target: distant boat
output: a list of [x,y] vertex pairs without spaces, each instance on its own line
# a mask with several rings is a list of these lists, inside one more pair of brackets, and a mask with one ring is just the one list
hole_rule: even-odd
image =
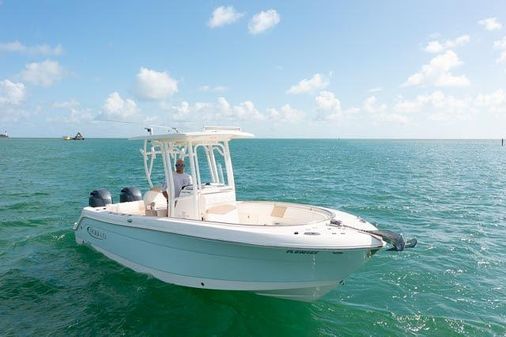
[[79,131],[73,139],[74,140],[83,140],[85,139],[83,135],[82,135]]
[[74,137],[68,136],[63,136],[63,139],[66,140],[83,140],[85,139],[83,135],[79,132]]
[[9,138],[8,133],[7,135],[7,131],[2,132],[4,133],[0,133],[0,139],[5,139]]

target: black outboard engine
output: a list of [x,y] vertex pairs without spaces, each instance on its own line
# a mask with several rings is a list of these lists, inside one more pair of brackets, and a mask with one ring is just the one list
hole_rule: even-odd
[[89,206],[94,207],[103,207],[107,205],[108,204],[112,204],[112,198],[111,194],[108,190],[104,189],[99,189],[91,192],[89,198]]
[[120,197],[120,203],[126,202],[137,201],[142,200],[142,196],[141,192],[138,188],[134,187],[125,187],[121,190]]

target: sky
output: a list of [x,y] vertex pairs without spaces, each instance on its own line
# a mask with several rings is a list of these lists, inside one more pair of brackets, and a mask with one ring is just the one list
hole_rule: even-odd
[[239,126],[261,138],[506,138],[506,1],[229,1],[111,1],[0,0],[0,131],[6,130],[11,137],[60,137],[81,132],[87,137],[132,137],[144,134],[144,127],[153,126],[156,133],[165,133],[170,126],[183,131],[196,131],[208,125]]

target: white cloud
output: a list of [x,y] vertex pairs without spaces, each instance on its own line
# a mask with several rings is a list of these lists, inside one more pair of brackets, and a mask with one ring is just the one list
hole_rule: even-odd
[[103,116],[107,119],[123,121],[129,121],[133,118],[137,116],[139,110],[136,104],[133,100],[129,99],[124,99],[120,96],[118,92],[112,92],[106,100],[103,107]]
[[336,98],[335,94],[329,91],[321,91],[320,93],[315,99],[317,106],[319,109],[329,111],[340,112],[341,110],[341,105],[340,101]]
[[377,98],[374,96],[370,96],[364,101],[363,106],[364,111],[365,111],[369,113],[379,113],[384,112],[387,108],[388,107],[384,104],[380,104],[377,102]]
[[399,124],[403,125],[409,123],[409,119],[407,116],[395,113],[380,113],[374,116],[374,118],[378,121],[385,123],[390,123]]
[[276,10],[272,9],[268,9],[270,10],[260,12],[253,16],[249,23],[248,27],[251,34],[257,34],[265,31],[277,25],[280,21],[280,17]]
[[0,107],[6,104],[13,105],[17,105],[21,104],[24,100],[26,96],[26,90],[24,84],[19,82],[17,83],[12,82],[6,79],[7,80],[0,81]]
[[496,62],[499,63],[506,63],[506,50],[504,51],[502,51],[500,55],[497,59]]
[[430,53],[438,53],[444,50],[446,48],[438,41],[429,41],[427,45],[424,49],[426,51]]
[[462,46],[470,42],[470,38],[469,35],[462,35],[453,40],[441,41],[435,40],[428,42],[427,46],[423,49],[427,52],[432,53],[439,53],[445,50],[450,49],[451,49]]
[[288,104],[285,104],[279,109],[272,108],[268,109],[268,118],[272,120],[278,121],[295,122],[302,120],[304,117],[304,113],[292,107]]
[[235,106],[231,106],[228,102],[224,97],[218,97],[218,105],[221,109],[219,113],[216,117],[221,118],[227,118],[243,120],[262,120],[266,118],[257,110],[252,101],[245,101]]
[[0,52],[7,52],[32,55],[57,56],[63,54],[63,49],[61,45],[59,45],[52,47],[46,44],[31,46],[27,46],[18,41],[12,41],[14,42],[0,43]]
[[333,92],[327,91],[321,91],[318,96],[315,97],[315,99],[317,114],[315,117],[315,120],[320,121],[337,121],[350,116],[359,112],[360,112],[360,109],[356,107],[352,107],[347,109],[343,109],[340,101]]
[[80,103],[74,99],[70,99],[72,100],[59,102],[54,102],[52,105],[53,108],[60,109],[74,109],[79,107],[80,105]]
[[[191,112],[192,109],[190,105],[191,104],[186,101],[182,101],[179,105],[173,106],[166,106],[164,110],[168,110],[170,114],[170,117],[174,120],[182,120],[188,118],[192,111]],[[166,105],[163,103],[162,108]]]
[[506,49],[506,36],[505,36],[500,40],[498,40],[494,42],[494,48],[502,50]]
[[6,79],[7,80],[0,81],[0,121],[4,122],[8,122],[17,121],[22,118],[27,117],[30,115],[23,107],[23,103],[26,98],[26,90],[24,84],[20,82],[16,83]]
[[[68,116],[64,117],[63,122],[68,123],[75,124],[90,121],[94,119],[94,116],[91,109],[82,107],[80,103],[73,99],[68,101],[58,102],[53,103],[52,107],[58,109],[64,110],[68,112]],[[61,121],[61,119],[52,118],[51,120],[57,121]]]
[[39,63],[33,63],[27,64],[21,74],[21,78],[26,82],[36,85],[47,87],[62,79],[65,75],[64,69],[60,66],[58,62],[49,60],[44,61]]
[[162,100],[172,95],[178,91],[178,82],[170,77],[168,73],[164,72],[160,72],[142,67],[141,67],[137,75],[137,84],[136,93],[141,98],[151,100]]
[[291,86],[287,91],[288,94],[295,94],[308,93],[313,91],[322,89],[328,86],[329,82],[325,77],[318,73],[312,76],[314,77],[309,79],[305,79],[301,80],[298,84]]
[[417,96],[417,98],[413,100],[408,100],[401,97],[399,98],[394,106],[394,110],[401,113],[416,113],[420,111],[423,107],[426,102],[425,98],[422,98],[426,96]]
[[486,30],[490,31],[499,30],[502,28],[502,24],[494,17],[489,17],[491,18],[488,18],[478,21],[478,24],[482,25]]
[[506,63],[506,36],[505,36],[500,40],[498,40],[494,42],[494,48],[497,49],[501,50],[500,56],[497,58],[496,62],[499,63]]
[[162,110],[167,111],[171,119],[178,121],[187,120],[198,119],[205,113],[213,111],[213,104],[209,103],[201,102],[197,102],[192,104],[186,101],[182,101],[179,105],[170,105],[164,102],[162,102],[161,106]]
[[239,20],[245,13],[240,13],[235,10],[232,6],[220,6],[214,10],[211,17],[208,22],[208,26],[212,28],[220,27],[229,24],[233,23]]
[[22,119],[25,119],[37,112],[37,109],[31,108],[28,110],[24,107],[22,105],[18,106],[12,105],[2,105],[0,102],[0,122],[16,122]]
[[317,106],[317,109],[321,111],[321,112],[316,119],[321,120],[336,120],[342,117],[343,113],[339,99],[335,95],[335,94],[329,91],[321,91],[317,97],[315,97],[315,101]]
[[218,97],[217,102],[215,103],[199,103],[199,105],[194,105],[194,111],[200,112],[202,113],[201,118],[215,120],[264,120],[265,116],[256,109],[253,102],[248,100],[236,105],[230,104],[225,97]]
[[205,102],[190,103],[186,101],[181,102],[179,105],[172,105],[163,104],[162,109],[168,112],[173,120],[246,120],[265,120],[266,117],[256,109],[254,103],[248,100],[236,105],[230,104],[225,97],[218,97],[217,101],[213,103]]
[[457,98],[450,95],[446,95],[441,91],[436,91],[427,95],[418,95],[415,99],[409,100],[400,97],[394,107],[394,111],[401,113],[418,113],[423,111],[428,115],[430,119],[435,120],[469,119],[474,111],[472,108],[472,99],[468,98]]
[[219,111],[227,112],[231,110],[231,106],[229,102],[223,97],[219,97],[217,100],[217,104],[218,104]]
[[380,92],[384,89],[381,87],[374,87],[376,88],[369,89],[368,92],[371,93]]
[[425,84],[430,84],[443,87],[448,86],[458,87],[461,86],[468,86],[470,83],[469,79],[464,75],[456,76],[451,74],[450,70],[461,65],[462,63],[456,53],[452,50],[448,50],[443,54],[437,55],[431,60],[429,64],[423,65],[420,71],[410,76],[402,86],[415,86]]
[[506,115],[506,91],[502,89],[499,89],[489,94],[480,94],[475,98],[474,103],[477,107],[486,109],[491,112]]
[[370,96],[363,101],[362,107],[363,111],[371,115],[374,120],[384,123],[407,124],[409,121],[408,117],[402,114],[398,113],[391,113],[387,112],[387,104],[380,104],[375,96]]
[[470,85],[470,81],[468,79],[465,75],[455,76],[449,73],[444,73],[439,76],[439,77],[434,84],[439,87],[461,87]]
[[162,103],[161,108],[168,113],[171,119],[178,121],[184,120],[189,121],[195,120],[232,121],[236,120],[241,121],[263,121],[268,120],[294,123],[303,120],[305,115],[304,112],[298,110],[287,104],[284,105],[279,108],[269,108],[263,113],[257,109],[252,101],[247,100],[238,104],[232,104],[224,97],[218,97],[215,102],[201,102],[191,103],[187,101],[183,101],[176,105],[170,105],[166,103]]
[[227,90],[227,87],[223,86],[216,86],[204,85],[200,87],[199,90],[204,92],[219,93],[223,92]]
[[406,113],[416,113],[421,111],[425,106],[431,102],[436,101],[442,101],[442,98],[444,98],[444,94],[440,91],[436,91],[430,95],[419,95],[414,99],[411,100],[400,97],[397,102],[394,106],[394,110],[397,112]]

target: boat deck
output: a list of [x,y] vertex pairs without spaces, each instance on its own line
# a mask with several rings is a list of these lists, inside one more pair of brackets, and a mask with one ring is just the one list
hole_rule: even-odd
[[[202,215],[201,220],[214,222],[233,223],[244,225],[264,225],[269,226],[311,224],[315,224],[324,222],[328,222],[333,218],[333,213],[325,209],[312,206],[291,203],[264,201],[238,201],[236,202],[227,202],[213,205],[202,211]],[[142,201],[137,201],[111,204],[97,209],[114,213],[155,217],[167,217],[167,207],[159,204],[155,208]]]

